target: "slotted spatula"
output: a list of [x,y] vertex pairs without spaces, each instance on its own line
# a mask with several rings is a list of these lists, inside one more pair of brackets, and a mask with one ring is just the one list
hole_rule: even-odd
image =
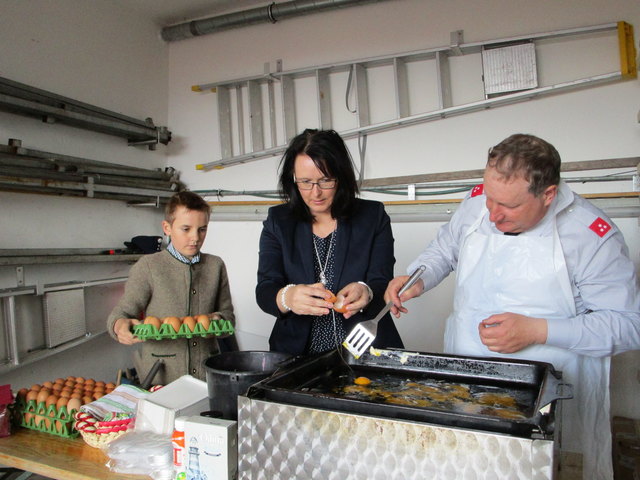
[[[377,325],[380,320],[393,306],[393,302],[389,301],[383,309],[378,314],[375,318],[358,323],[347,336],[342,345],[357,359],[362,355],[375,339],[377,332]],[[425,265],[420,265],[413,273],[398,293],[399,296],[412,286],[426,269]]]

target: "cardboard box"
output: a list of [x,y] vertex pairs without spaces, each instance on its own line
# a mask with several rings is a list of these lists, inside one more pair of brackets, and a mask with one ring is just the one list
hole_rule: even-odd
[[187,419],[185,423],[185,461],[187,476],[187,480],[199,480],[203,478],[232,480],[236,478],[238,465],[237,456],[237,421],[214,418],[193,416]]
[[197,379],[189,375],[185,375],[154,392],[138,402],[135,424],[135,430],[150,431],[161,434],[172,434],[174,427],[174,421],[176,417],[198,415],[202,412],[209,410],[208,388],[206,382]]

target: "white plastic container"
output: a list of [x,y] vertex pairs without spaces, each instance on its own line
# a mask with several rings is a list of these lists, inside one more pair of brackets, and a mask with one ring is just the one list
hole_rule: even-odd
[[187,416],[198,415],[202,412],[209,410],[208,388],[206,382],[197,379],[189,375],[185,375],[154,392],[138,402],[135,424],[135,430],[150,431],[171,436],[174,426],[175,418],[179,416]]

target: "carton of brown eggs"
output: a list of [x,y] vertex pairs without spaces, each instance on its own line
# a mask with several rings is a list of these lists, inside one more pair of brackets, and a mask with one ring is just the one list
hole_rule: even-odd
[[73,427],[74,415],[82,405],[92,402],[111,392],[115,388],[114,384],[81,377],[70,376],[33,385],[29,388],[21,388],[16,395],[16,411],[19,416],[19,424],[24,427],[64,437],[74,437],[79,434]]
[[133,334],[144,340],[149,339],[161,340],[162,339],[191,338],[195,336],[217,336],[233,334],[234,328],[231,322],[223,319],[211,318],[209,315],[201,314],[200,315],[180,317],[172,316],[161,318],[150,316],[146,317],[142,323],[133,327]]

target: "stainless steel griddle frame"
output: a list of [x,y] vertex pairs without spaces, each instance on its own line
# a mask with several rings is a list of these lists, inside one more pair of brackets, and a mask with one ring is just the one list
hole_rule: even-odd
[[319,478],[342,480],[352,478],[417,480],[427,478],[435,480],[466,479],[524,479],[539,480],[554,479],[557,471],[558,445],[554,436],[543,439],[525,438],[490,432],[316,409],[239,396],[238,401],[238,480],[280,479],[315,480]]

